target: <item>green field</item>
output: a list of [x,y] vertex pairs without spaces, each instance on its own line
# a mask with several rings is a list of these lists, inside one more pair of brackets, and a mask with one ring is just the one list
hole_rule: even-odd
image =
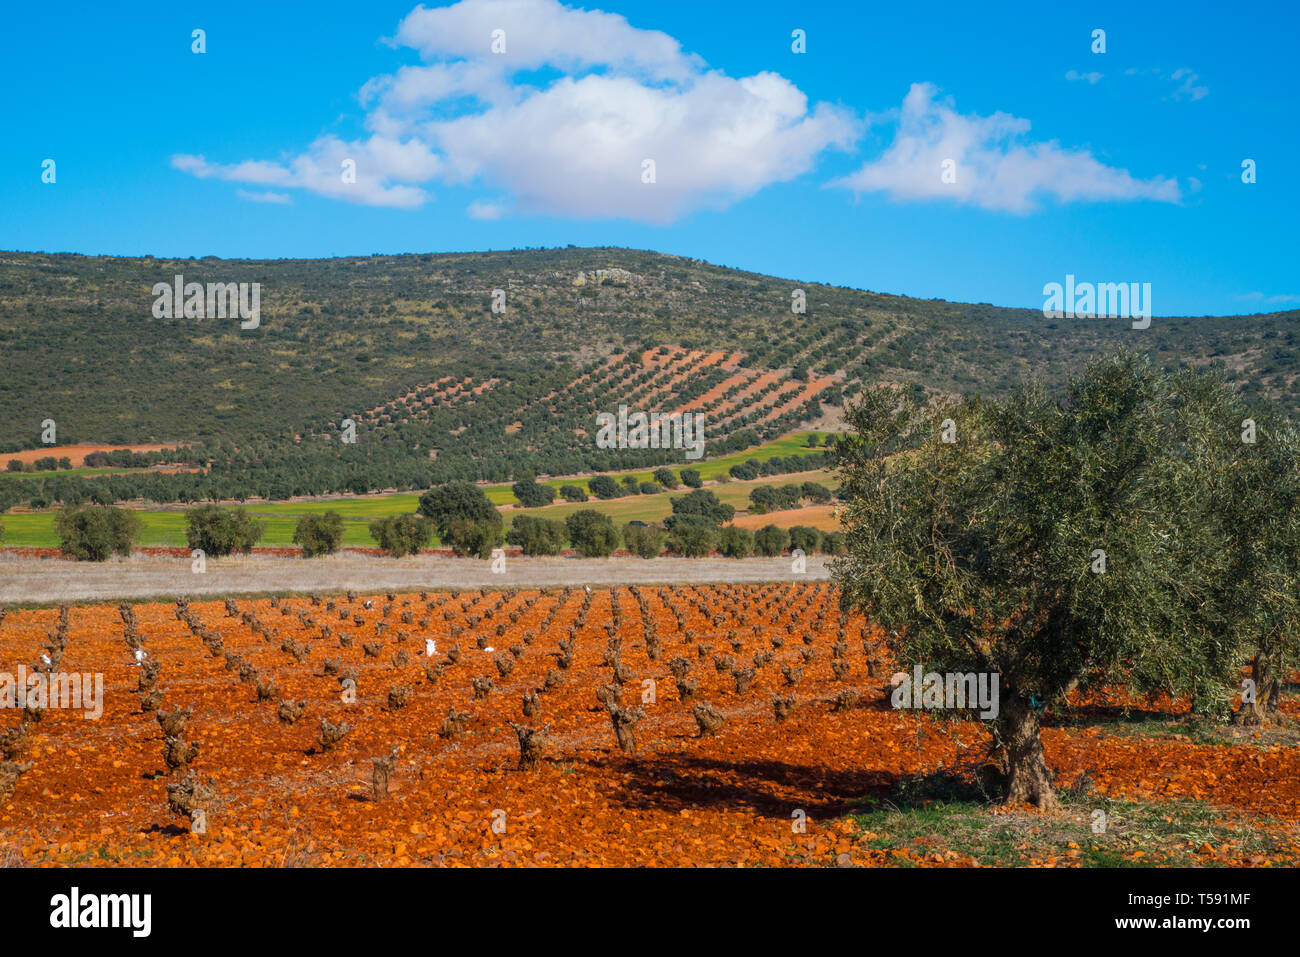
[[[672,513],[671,499],[691,490],[682,488],[651,495],[638,495],[603,501],[592,498],[586,503],[566,503],[526,510],[512,510],[504,514],[508,521],[516,515],[525,514],[559,521],[574,511],[591,508],[610,515],[617,525],[636,520],[651,522],[660,521]],[[807,472],[765,478],[748,482],[734,481],[709,487],[720,501],[735,507],[738,513],[748,508],[750,492],[761,486],[814,482],[833,488],[838,481],[831,470],[812,470]]]
[[[815,434],[823,443],[828,433],[812,432],[795,432],[747,450],[712,460],[697,462],[684,461],[667,467],[679,474],[684,468],[695,468],[705,481],[717,480],[727,476],[731,467],[754,459],[763,462],[778,456],[785,457],[826,451],[822,445],[812,449],[808,445],[808,437]],[[510,484],[487,486],[488,497],[497,505],[517,504],[517,500],[510,490]],[[543,479],[539,484],[548,485],[558,490],[563,485],[577,485],[586,490],[586,478]],[[608,473],[618,481],[628,475],[636,476],[639,482],[652,482],[653,470]]]
[[[290,546],[297,518],[306,513],[338,512],[344,520],[344,546],[374,546],[368,527],[373,519],[416,511],[419,493],[398,493],[386,495],[247,505],[245,509],[265,522],[265,534],[261,544],[267,546]],[[671,514],[670,497],[690,491],[684,488],[652,495],[636,495],[605,501],[592,498],[587,503],[564,503],[526,511],[511,509],[502,514],[508,526],[519,513],[560,520],[569,513],[587,507],[609,514],[618,525],[634,520],[656,522]],[[807,433],[794,433],[750,450],[708,462],[678,466],[697,468],[706,482],[726,475],[730,467],[753,458],[765,462],[768,458],[821,450],[807,448]],[[0,545],[11,547],[58,547],[53,512],[4,514],[4,534]],[[750,482],[723,482],[711,487],[720,500],[741,510],[747,508],[749,492],[759,486],[811,481],[832,487],[836,484],[835,474],[828,470],[813,471],[768,477]],[[138,544],[142,546],[185,546],[185,520],[183,510],[140,510],[144,526]],[[484,487],[489,499],[498,506],[519,504],[507,484]],[[542,482],[556,488],[571,483],[586,489],[586,478],[563,478]],[[630,473],[640,481],[651,482],[651,472],[608,473],[617,480]]]

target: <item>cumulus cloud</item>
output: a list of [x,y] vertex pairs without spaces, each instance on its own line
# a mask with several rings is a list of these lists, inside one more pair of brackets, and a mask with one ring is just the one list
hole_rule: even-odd
[[1094,85],[1102,79],[1104,75],[1102,73],[1094,71],[1083,73],[1072,69],[1066,72],[1066,79],[1070,81],[1086,81],[1090,85]]
[[174,167],[201,178],[213,178],[256,185],[303,188],[330,197],[360,204],[409,208],[420,205],[428,199],[426,191],[410,183],[428,181],[438,172],[439,160],[426,144],[414,139],[403,141],[376,133],[363,141],[346,142],[334,136],[322,136],[312,143],[305,152],[282,161],[252,160],[229,164],[211,163],[204,156],[178,155],[171,160]]
[[506,213],[506,204],[480,200],[475,200],[467,205],[466,213],[470,218],[487,221],[493,221],[501,219]]
[[[416,49],[426,61],[447,58],[469,61],[488,56],[499,57],[514,70],[531,70],[549,66],[569,73],[600,66],[653,79],[683,82],[703,68],[703,60],[683,53],[678,42],[664,32],[634,28],[620,15],[565,7],[555,0],[464,0],[447,7],[432,9],[419,6],[402,21],[394,42]],[[492,54],[493,31],[500,31],[505,53]]]
[[[484,181],[508,190],[524,212],[593,217],[615,215],[651,222],[668,222],[701,206],[721,206],[809,170],[817,154],[830,145],[848,145],[850,124],[825,106],[809,111],[806,97],[785,79],[769,72],[739,80],[709,72],[684,88],[647,86],[629,77],[600,75],[564,79],[514,104],[428,126],[446,157],[450,180]],[[527,147],[503,150],[503,133]],[[654,181],[647,184],[647,161],[653,161]]]
[[[621,15],[566,7],[556,0],[462,0],[433,10],[419,6],[404,18],[390,42],[417,50],[423,62],[368,81],[360,91],[369,136],[349,143],[328,135],[288,158],[217,164],[198,156],[176,156],[172,164],[190,174],[264,186],[295,187],[358,203],[404,207],[423,204],[433,183],[475,184],[510,196],[509,206],[522,212],[583,217],[622,217],[663,224],[702,208],[717,208],[809,171],[825,149],[850,148],[861,126],[847,110],[825,104],[810,105],[806,96],[786,79],[770,71],[736,79],[711,68],[664,32],[635,28]],[[480,219],[503,215],[506,203],[474,203],[466,212]],[[355,160],[355,183],[346,183],[340,173],[342,161]],[[646,159],[654,161],[654,183],[645,182]]]
[[1105,165],[1085,150],[1064,148],[1054,141],[1029,141],[1030,121],[1001,112],[985,116],[958,113],[950,102],[940,102],[932,84],[913,84],[897,114],[895,137],[880,157],[832,184],[860,193],[881,192],[897,201],[946,199],[991,210],[1023,214],[1037,209],[1046,197],[1058,202],[1151,200],[1178,203],[1182,194],[1175,178],[1137,179],[1122,169]]

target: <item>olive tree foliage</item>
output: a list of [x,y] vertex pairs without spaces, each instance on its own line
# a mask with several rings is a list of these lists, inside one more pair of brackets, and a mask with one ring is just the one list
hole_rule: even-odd
[[664,530],[656,525],[636,525],[629,523],[623,527],[622,534],[625,545],[632,554],[644,559],[651,559],[659,556],[662,552],[665,538]]
[[511,528],[506,534],[506,541],[521,548],[522,553],[527,556],[558,555],[565,546],[567,532],[564,523],[525,515],[520,515],[515,519]]
[[471,482],[455,481],[434,487],[420,496],[417,512],[432,522],[434,529],[441,538],[446,536],[453,522],[460,521],[501,523],[500,514],[482,489]]
[[[1240,418],[1223,380],[1208,372],[1160,372],[1141,356],[1125,352],[1095,361],[1057,397],[1030,383],[1002,401],[938,400],[922,406],[914,395],[886,389],[869,390],[847,414],[851,429],[837,448],[846,499],[847,555],[833,566],[845,606],[856,606],[885,630],[891,651],[906,670],[920,663],[926,671],[996,673],[1001,681],[988,770],[1009,801],[1057,805],[1039,734],[1043,712],[1064,707],[1065,697],[1079,682],[1096,678],[1125,681],[1130,691],[1188,696],[1203,706],[1223,699],[1254,625],[1293,619],[1294,609],[1274,600],[1230,598],[1234,568],[1259,583],[1254,541],[1245,527],[1240,549],[1225,539],[1226,530],[1246,508],[1239,498],[1259,486],[1260,466],[1237,468],[1259,450],[1225,451],[1240,429]],[[1271,507],[1251,505],[1248,511],[1273,514]]]
[[435,529],[432,521],[420,514],[401,514],[373,520],[369,525],[370,534],[380,549],[392,556],[399,558],[411,554],[416,554],[431,543]]
[[610,517],[594,509],[576,510],[565,517],[565,525],[569,540],[581,556],[588,557],[609,557],[619,546],[619,534]]
[[512,492],[524,508],[535,508],[548,505],[556,498],[556,490],[548,485],[538,484],[532,474],[526,474],[512,485]]
[[188,547],[192,549],[202,549],[209,557],[229,555],[236,552],[248,554],[256,543],[262,539],[265,529],[265,523],[251,516],[242,508],[223,508],[213,505],[200,505],[186,511],[186,528],[185,533]]
[[1212,464],[1200,481],[1204,507],[1197,513],[1218,545],[1218,576],[1207,583],[1211,591],[1200,607],[1195,625],[1215,640],[1230,644],[1239,664],[1249,664],[1250,677],[1233,690],[1241,690],[1241,705],[1233,721],[1248,725],[1269,723],[1284,718],[1277,707],[1282,676],[1300,660],[1300,431],[1279,419],[1271,409],[1250,408],[1229,390],[1223,380],[1209,375],[1196,378],[1189,388],[1188,410],[1198,424],[1191,438],[1205,462]]
[[336,553],[341,547],[345,529],[341,514],[331,511],[319,513],[310,513],[302,515],[297,521],[292,541],[301,546],[303,556],[307,558]]
[[55,526],[61,540],[61,551],[80,560],[104,561],[113,555],[129,556],[144,524],[136,512],[112,506],[91,505],[79,507],[65,507],[57,514]]

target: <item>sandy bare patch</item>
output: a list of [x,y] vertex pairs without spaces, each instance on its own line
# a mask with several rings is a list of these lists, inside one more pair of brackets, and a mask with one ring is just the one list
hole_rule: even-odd
[[252,555],[207,560],[204,573],[193,573],[190,559],[135,555],[102,563],[0,556],[0,601],[43,603],[65,601],[278,592],[416,590],[491,587],[535,587],[577,585],[609,586],[827,580],[830,576],[824,556],[809,556],[806,574],[792,575],[790,558],[690,559],[665,556],[655,559],[508,558],[505,573],[493,574],[489,561],[425,556],[396,559],[346,553],[313,559]]
[[736,526],[749,529],[757,529],[770,525],[788,529],[800,525],[809,526],[825,531],[841,531],[841,526],[834,514],[836,506],[825,505],[778,511],[762,514],[748,514],[736,516],[732,523]]
[[34,462],[41,458],[50,457],[59,458],[68,457],[73,467],[83,467],[85,455],[98,451],[108,452],[123,450],[129,450],[136,453],[159,451],[178,447],[176,442],[171,444],[119,445],[81,445],[45,446],[38,449],[0,454],[0,459],[6,462],[11,459],[16,459],[24,463]]

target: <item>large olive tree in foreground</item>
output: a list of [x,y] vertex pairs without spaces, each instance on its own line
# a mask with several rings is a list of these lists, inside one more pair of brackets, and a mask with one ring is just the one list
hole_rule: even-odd
[[[1295,627],[1294,607],[1277,593],[1288,579],[1294,593],[1296,447],[1292,433],[1266,431],[1245,443],[1239,402],[1215,374],[1158,372],[1142,357],[1123,353],[1094,363],[1057,398],[1029,384],[1004,401],[938,401],[924,406],[895,390],[871,390],[848,414],[852,431],[837,444],[847,503],[848,555],[835,565],[844,600],[884,628],[899,665],[943,672],[989,672],[1001,676],[990,766],[1010,801],[1057,805],[1040,738],[1040,718],[1084,678],[1121,678],[1137,693],[1161,690],[1202,703],[1223,701],[1249,645],[1271,635],[1272,673]],[[1271,524],[1248,526],[1249,519],[1272,515]]]

